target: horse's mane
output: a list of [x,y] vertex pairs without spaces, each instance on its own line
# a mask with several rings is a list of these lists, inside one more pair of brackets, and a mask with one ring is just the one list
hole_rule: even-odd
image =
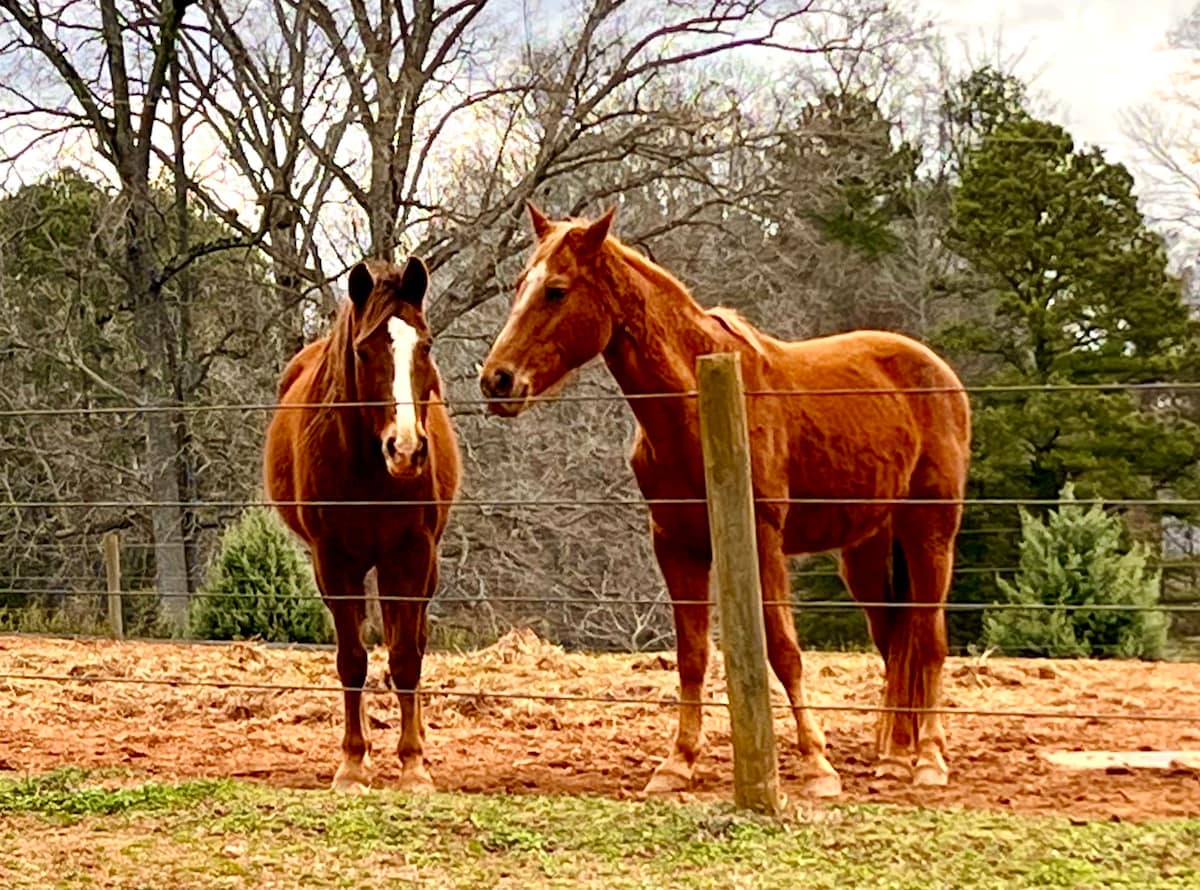
[[765,353],[765,344],[771,340],[768,336],[756,328],[737,311],[729,307],[717,306],[705,310],[706,314],[715,320],[728,332],[744,342],[759,354]]
[[699,310],[719,324],[723,329],[759,354],[763,354],[768,337],[759,331],[736,310],[720,306],[705,309],[698,304],[688,288],[671,273],[618,239],[610,236],[610,241],[616,247],[620,258],[643,276],[663,290],[677,292]]
[[322,402],[352,401],[354,397],[353,388],[353,334],[352,305],[350,300],[344,299],[340,304],[320,359],[320,366],[313,378],[314,394]]

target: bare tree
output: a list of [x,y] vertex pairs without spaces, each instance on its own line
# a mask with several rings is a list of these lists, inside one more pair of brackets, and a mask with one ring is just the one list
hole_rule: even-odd
[[[438,331],[497,293],[496,268],[527,244],[519,210],[529,196],[558,194],[566,211],[659,180],[694,174],[691,164],[722,153],[717,126],[706,127],[707,141],[686,135],[695,117],[678,114],[686,105],[716,107],[722,96],[726,115],[744,99],[707,76],[714,66],[754,51],[775,53],[784,67],[794,58],[816,54],[869,52],[902,35],[861,26],[885,14],[886,5],[857,1],[832,11],[765,0],[720,0],[705,7],[632,0],[594,0],[579,10],[566,10],[558,27],[517,17],[515,8],[492,0],[343,5],[327,0],[267,0],[238,5],[230,0],[202,0],[210,23],[189,40],[189,74],[197,107],[205,107],[231,158],[254,184],[259,201],[279,200],[300,216],[307,278],[316,284],[328,277],[315,265],[321,250],[342,254],[327,270],[334,275],[358,258],[359,242],[372,254],[389,256],[397,246],[424,256],[433,270],[451,263],[431,312]],[[816,14],[842,23],[820,32],[795,26]]]
[[[229,239],[192,244],[182,252],[166,249],[152,237],[159,217],[151,192],[156,140],[163,138],[160,119],[170,72],[188,0],[172,0],[150,5],[103,0],[97,4],[68,1],[46,10],[37,0],[3,0],[0,4],[0,26],[6,36],[0,54],[11,72],[23,64],[35,80],[50,74],[51,91],[17,89],[14,79],[8,81],[9,106],[0,121],[0,138],[10,160],[32,150],[48,138],[82,132],[108,168],[119,189],[119,227],[122,243],[118,267],[134,320],[134,332],[142,363],[136,399],[145,409],[145,473],[150,498],[158,505],[151,511],[159,591],[183,592],[189,589],[188,561],[184,543],[178,461],[181,448],[181,423],[178,414],[168,409],[179,402],[180,326],[177,308],[165,295],[166,284],[198,258],[240,242]],[[179,622],[186,615],[187,601],[179,597],[167,600],[163,607]]]
[[[337,276],[363,250],[420,252],[435,269],[437,353],[454,400],[478,395],[474,367],[504,314],[503,300],[529,243],[521,205],[532,196],[556,215],[585,213],[621,201],[621,235],[680,274],[704,303],[736,304],[774,334],[804,336],[865,317],[899,325],[919,313],[930,276],[912,276],[909,255],[936,259],[934,248],[902,233],[903,250],[874,261],[829,238],[812,216],[843,200],[842,179],[876,177],[893,155],[889,126],[868,115],[819,116],[833,107],[821,95],[879,99],[878,81],[921,29],[869,0],[840,0],[826,9],[721,0],[707,7],[633,0],[595,0],[534,31],[502,2],[400,3],[370,9],[354,0],[202,0],[182,31],[175,138],[157,129],[150,156],[245,242],[260,234],[253,216],[265,214],[263,243],[278,293],[273,309],[251,306],[291,333],[274,360],[287,356]],[[466,497],[477,500],[518,499],[520,507],[457,510],[443,553],[443,584],[468,606],[435,605],[446,620],[494,626],[526,621],[571,645],[622,649],[660,647],[671,635],[670,615],[644,532],[646,518],[626,463],[632,420],[606,376],[585,368],[573,391],[614,400],[546,406],[512,429],[460,406],[455,415],[467,462]],[[199,493],[248,494],[256,483],[260,414],[237,426],[214,411],[190,420]],[[212,366],[199,397],[234,401],[258,392],[272,369],[250,345],[223,341],[225,302],[185,319],[167,302],[166,317],[244,358]],[[536,503],[548,497],[621,500],[603,510],[547,508]],[[189,254],[204,242],[196,230],[171,242],[171,252]],[[178,151],[185,140],[216,146],[210,159]],[[75,478],[20,483],[69,488]],[[230,517],[202,510],[205,529]],[[746,62],[768,54],[776,63],[770,71]],[[232,481],[214,488],[214,469]]]
[[[1123,129],[1138,149],[1134,163],[1140,175],[1143,211],[1148,220],[1160,228],[1171,240],[1194,244],[1200,237],[1200,166],[1197,162],[1194,133],[1200,122],[1200,82],[1194,72],[1189,71],[1174,78],[1172,87],[1158,102],[1143,104],[1124,113]],[[1200,44],[1194,48],[1200,54]]]
[[[307,0],[270,0],[236,5],[225,0],[202,0],[206,18],[185,30],[181,53],[189,101],[194,113],[221,146],[220,160],[229,162],[265,217],[267,233],[263,247],[271,259],[281,314],[293,332],[283,362],[303,343],[308,320],[318,312],[328,317],[335,310],[335,298],[325,269],[319,224],[336,182],[335,170],[317,159],[335,156],[352,118],[343,91],[330,85],[338,60],[317,25]],[[210,189],[193,181],[193,191],[207,205],[217,204]],[[247,238],[253,234],[253,224],[231,216],[226,222],[240,226]]]

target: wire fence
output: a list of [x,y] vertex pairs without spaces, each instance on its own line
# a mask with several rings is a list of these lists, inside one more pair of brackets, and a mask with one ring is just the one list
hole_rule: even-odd
[[[991,611],[1138,612],[1200,613],[1200,603],[1157,603],[1149,605],[1126,603],[909,602],[858,600],[806,600],[793,598],[781,600],[763,599],[763,606],[784,606],[816,611],[854,611],[865,608],[896,610],[914,610],[937,609],[950,612]],[[602,607],[636,606],[689,607],[718,605],[713,599],[683,599],[607,596],[584,597],[576,596],[531,596],[491,594],[475,597],[456,595],[441,595],[433,597],[396,595],[380,593],[369,597],[380,602],[420,603],[444,605],[516,604],[529,605],[572,605]],[[250,601],[268,598],[280,602],[312,601],[313,595],[299,594],[161,591],[153,590],[122,590],[121,598],[130,598]],[[110,595],[108,590],[88,589],[0,588],[0,594],[102,597]],[[324,602],[363,601],[368,595],[347,594],[321,595]]]
[[[679,507],[706,506],[704,497],[660,498],[468,498],[397,501],[382,499],[304,500],[234,499],[184,500],[23,500],[11,497],[0,503],[0,510],[67,510],[240,509],[248,507],[296,507],[330,509],[366,509],[441,506],[481,510],[532,509],[542,510]],[[1050,384],[893,388],[756,389],[745,392],[747,398],[909,396],[961,393],[978,397],[1016,395],[1123,392],[1156,395],[1200,393],[1200,381],[1078,384]],[[822,507],[867,506],[1053,507],[1066,503],[1120,508],[1151,507],[1182,512],[1200,508],[1200,499],[1181,497],[1129,498],[972,498],[860,497],[833,495],[808,497],[755,497],[757,504]],[[942,609],[951,612],[996,610],[1116,613],[1157,611],[1180,614],[1200,614],[1200,603],[1109,603],[915,602],[788,599],[764,601],[766,606],[787,606],[814,611],[873,609]],[[257,402],[210,404],[101,404],[0,409],[0,418],[36,418],[251,412],[350,410],[395,405],[389,401],[287,404]],[[0,671],[0,683],[116,684],[332,694],[348,691],[344,686],[321,684],[277,684],[182,678]],[[432,599],[379,592],[378,601],[477,606],[482,603],[530,606],[629,607],[713,607],[716,602],[708,598],[683,600],[638,596],[592,596],[442,595]],[[946,707],[923,710],[946,715],[1053,720],[1162,722],[1200,725],[1200,714],[1168,714],[1134,710],[1114,712],[1052,709],[997,709]],[[416,692],[423,696],[676,707],[678,699],[610,694],[596,695],[448,688],[401,690],[365,687],[364,694]],[[0,594],[107,597],[111,591],[60,585],[97,581],[96,577],[42,575],[13,575],[8,582],[24,584],[0,589]],[[601,393],[537,396],[521,399],[521,403],[615,403],[697,399],[697,391],[636,394]],[[255,600],[260,594],[145,590],[123,590],[120,597],[165,599],[204,597],[231,600]],[[459,398],[442,400],[454,414],[481,416],[497,405],[513,404],[511,399]],[[915,710],[842,702],[807,706],[812,711],[879,713]],[[955,574],[1013,574],[1018,566],[957,566]],[[1012,525],[964,529],[962,535],[1015,535],[1021,531]],[[1200,560],[1160,560],[1155,567],[1167,571],[1199,570]],[[124,542],[122,550],[154,552],[153,542]],[[797,577],[838,576],[838,570],[798,570]],[[706,699],[697,703],[702,707],[728,708],[728,701]],[[273,600],[304,600],[302,595],[272,594]],[[64,545],[97,550],[94,544],[67,541]],[[329,602],[363,597],[334,595],[323,598]],[[40,581],[60,586],[31,586]]]
[[[205,404],[137,404],[117,405],[47,406],[0,409],[0,418],[99,415],[107,414],[128,415],[155,413],[172,413],[265,412],[307,410],[348,410],[404,404],[421,406],[438,403],[446,405],[452,412],[462,408],[481,409],[515,404],[637,402],[699,398],[696,390],[646,393],[589,393],[533,395],[520,398],[448,398],[402,401],[355,401],[310,403],[236,402]],[[927,395],[962,393],[969,395],[1040,394],[1128,392],[1200,392],[1200,381],[1157,382],[1127,382],[907,387],[839,387],[804,389],[753,389],[744,391],[747,397],[821,397]],[[470,414],[481,414],[477,409]]]
[[[475,499],[471,498],[393,500],[381,499],[294,499],[168,500],[78,501],[14,500],[0,501],[0,508],[21,509],[127,509],[131,510],[165,508],[178,509],[237,509],[251,507],[302,507],[328,509],[367,508],[407,509],[417,507],[439,506],[480,509],[578,509],[705,506],[707,501],[700,497],[676,498],[626,498],[572,499],[550,498]],[[839,507],[850,506],[921,506],[1054,507],[1064,505],[1190,509],[1200,508],[1200,498],[985,498],[860,497],[831,495],[818,497],[754,497],[754,503],[765,505]]]
[[[286,693],[290,692],[340,694],[347,692],[390,695],[404,694],[431,697],[536,701],[550,703],[588,703],[610,705],[632,705],[676,708],[681,703],[677,698],[619,695],[615,694],[595,695],[568,693],[542,693],[502,690],[443,688],[400,689],[369,686],[351,687],[329,684],[278,684],[180,678],[159,678],[79,674],[46,674],[19,672],[0,672],[0,681],[70,684],[110,684],[184,688],[203,688]],[[811,711],[871,714],[893,713],[1015,718],[1043,720],[1080,720],[1092,722],[1145,722],[1200,725],[1200,714],[1179,714],[1057,710],[947,707],[927,708],[907,708],[839,702],[828,704],[805,703],[804,708]],[[728,700],[700,699],[687,703],[704,708],[729,708]],[[789,711],[793,709],[790,703],[773,702],[772,709]]]

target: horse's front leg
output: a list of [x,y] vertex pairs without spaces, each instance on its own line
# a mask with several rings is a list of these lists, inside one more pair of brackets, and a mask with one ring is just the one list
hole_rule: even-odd
[[697,759],[703,746],[702,709],[701,703],[707,667],[709,644],[709,621],[708,590],[711,559],[708,553],[678,545],[656,528],[654,532],[654,550],[672,602],[680,683],[679,723],[672,751],[654,772],[645,789],[648,794],[686,790],[691,784]]
[[340,682],[343,689],[345,724],[342,745],[342,759],[332,783],[333,790],[351,793],[364,793],[368,788],[369,751],[362,689],[365,685],[368,671],[368,655],[361,638],[361,627],[365,618],[365,598],[362,580],[365,574],[339,554],[325,550],[314,554],[314,568],[319,587],[333,616],[336,638],[336,662]]
[[826,739],[814,712],[806,707],[802,657],[792,611],[787,558],[783,549],[782,520],[760,517],[757,527],[761,587],[764,604],[764,618],[767,654],[772,668],[787,693],[796,722],[798,746],[804,761],[803,772],[806,794],[817,797],[836,797],[843,791],[840,778],[826,756]]
[[390,556],[378,565],[380,600],[386,643],[389,653],[389,673],[401,708],[401,734],[397,751],[401,766],[400,787],[413,791],[433,791],[434,785],[425,763],[423,748],[424,734],[420,699],[417,690],[420,682],[423,658],[427,643],[427,601],[433,595],[437,582],[436,546],[428,534],[416,533],[397,542]]

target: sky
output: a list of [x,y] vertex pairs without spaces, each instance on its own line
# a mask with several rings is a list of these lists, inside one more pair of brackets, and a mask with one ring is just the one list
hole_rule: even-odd
[[1121,111],[1135,104],[1154,101],[1155,94],[1168,86],[1171,73],[1182,65],[1180,54],[1166,49],[1166,32],[1197,4],[1195,0],[993,0],[928,0],[926,7],[953,49],[970,59],[995,60],[997,39],[1002,42],[1001,57],[1022,54],[1015,72],[1030,79],[1056,107],[1053,117],[1081,141],[1103,148],[1111,161],[1131,161],[1135,154],[1132,144],[1121,130]]

